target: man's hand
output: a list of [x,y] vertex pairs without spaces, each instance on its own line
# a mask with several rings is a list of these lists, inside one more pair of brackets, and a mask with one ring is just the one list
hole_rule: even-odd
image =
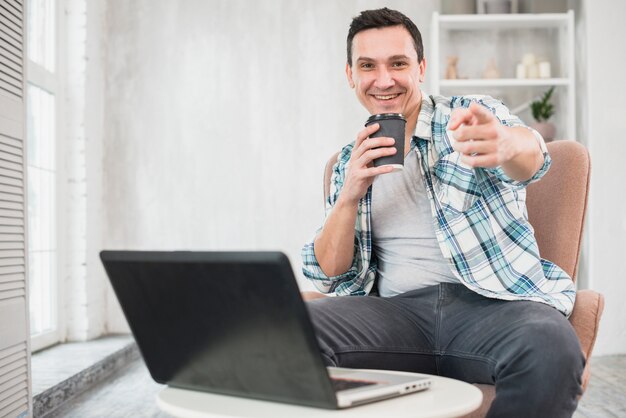
[[365,194],[377,175],[392,172],[393,166],[372,167],[372,161],[377,158],[395,154],[394,139],[385,137],[369,138],[370,135],[379,129],[379,124],[373,124],[359,132],[349,160],[347,165],[343,187],[336,203],[329,215],[320,233],[314,240],[314,249],[315,255],[323,272],[330,277],[345,273],[351,267],[354,254],[354,229],[358,208],[358,202]]
[[393,167],[389,166],[374,167],[372,163],[374,159],[395,154],[397,149],[393,146],[396,141],[392,138],[384,137],[370,138],[368,137],[379,129],[379,124],[373,124],[359,132],[349,160],[347,166],[344,184],[339,197],[345,203],[352,205],[356,205],[365,194],[377,175],[393,172]]
[[507,175],[515,180],[522,181],[528,180],[536,173],[543,163],[543,154],[533,134],[528,129],[521,127],[508,127],[501,124],[494,114],[484,107],[476,103],[472,103],[468,108],[455,109],[448,123],[447,129],[453,132],[453,149],[462,154],[461,161],[471,167],[479,167],[492,168],[501,166]]

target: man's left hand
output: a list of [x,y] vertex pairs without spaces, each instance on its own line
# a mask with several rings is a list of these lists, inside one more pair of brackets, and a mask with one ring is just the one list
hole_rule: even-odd
[[472,103],[468,108],[458,108],[453,111],[447,127],[452,133],[454,137],[452,143],[453,149],[462,154],[461,161],[472,167],[480,167],[491,168],[500,166],[514,158],[519,152],[516,146],[516,141],[509,140],[507,127],[501,124],[494,114],[484,107],[476,103]]
[[472,102],[468,108],[459,108],[454,110],[447,126],[447,131],[453,131],[451,140],[453,149],[462,155],[461,161],[471,167],[477,167],[492,168],[500,166],[509,177],[518,181],[525,181],[531,178],[544,163],[543,153],[537,139],[531,131],[524,127],[509,127],[502,125],[496,116],[483,106]]

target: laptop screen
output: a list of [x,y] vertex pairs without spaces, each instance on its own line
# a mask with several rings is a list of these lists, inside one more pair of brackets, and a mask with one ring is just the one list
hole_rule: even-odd
[[336,408],[336,399],[319,352],[313,329],[287,257],[280,252],[155,252],[102,251],[101,257],[117,297],[152,377],[158,382],[183,388],[330,408]]

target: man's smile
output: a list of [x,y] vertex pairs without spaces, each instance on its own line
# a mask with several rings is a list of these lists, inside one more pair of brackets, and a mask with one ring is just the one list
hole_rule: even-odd
[[378,95],[374,94],[373,96],[378,100],[390,100],[395,98],[398,97],[400,93],[396,93],[394,94],[382,95]]

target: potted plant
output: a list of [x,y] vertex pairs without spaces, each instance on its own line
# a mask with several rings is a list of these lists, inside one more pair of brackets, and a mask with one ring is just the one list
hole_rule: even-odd
[[544,140],[549,141],[553,140],[556,134],[556,126],[548,120],[554,115],[554,107],[550,100],[555,88],[554,86],[544,93],[541,99],[531,102],[531,106],[532,116],[537,122],[531,126],[543,136]]

